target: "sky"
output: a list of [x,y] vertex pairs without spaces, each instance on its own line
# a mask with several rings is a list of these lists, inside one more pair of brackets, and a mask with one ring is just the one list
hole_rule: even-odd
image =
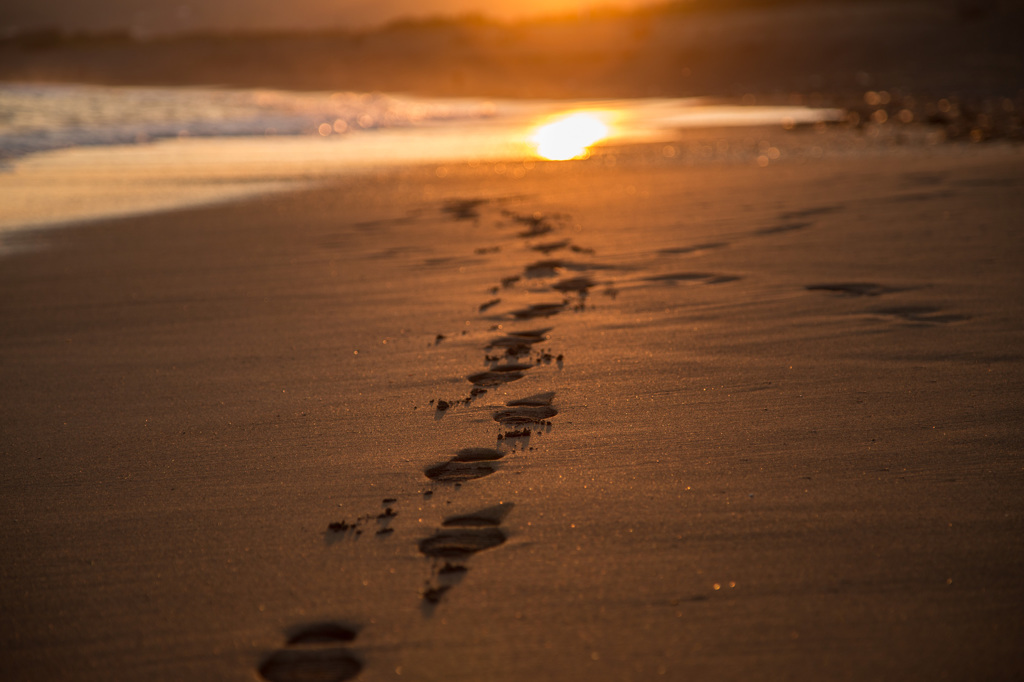
[[399,18],[476,13],[503,20],[558,14],[584,13],[592,7],[632,7],[653,4],[654,0],[3,0],[0,4],[0,28],[5,34],[17,30],[52,28],[93,31],[129,28],[145,33],[176,33],[194,30],[371,28]]

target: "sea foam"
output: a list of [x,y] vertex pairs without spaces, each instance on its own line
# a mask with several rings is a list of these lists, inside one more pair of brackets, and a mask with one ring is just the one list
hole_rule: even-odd
[[495,116],[495,105],[480,99],[447,100],[406,97],[379,93],[327,92],[299,93],[266,89],[250,90],[214,88],[126,87],[62,84],[30,85],[0,84],[0,158],[12,158],[43,151],[79,146],[125,145],[179,137],[223,137],[326,134],[342,134],[354,131],[419,126],[441,122],[477,120]]

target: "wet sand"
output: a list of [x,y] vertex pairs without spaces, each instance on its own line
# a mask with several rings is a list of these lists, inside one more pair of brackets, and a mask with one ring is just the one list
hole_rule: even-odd
[[701,160],[714,136],[674,145],[607,150],[586,162],[468,166],[412,168],[246,203],[104,222],[24,237],[37,246],[6,257],[0,270],[0,421],[5,462],[0,505],[3,580],[0,584],[0,677],[13,680],[231,680],[296,679],[319,667],[359,680],[1014,679],[1024,664],[1021,435],[1024,165],[1018,148],[999,144],[900,148],[799,158],[803,137],[786,138],[782,158],[763,169],[750,159]]

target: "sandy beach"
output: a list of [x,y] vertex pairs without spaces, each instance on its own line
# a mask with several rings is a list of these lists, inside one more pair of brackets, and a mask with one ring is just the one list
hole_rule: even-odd
[[953,144],[798,157],[811,132],[771,132],[786,155],[769,165],[700,156],[726,135],[705,130],[675,144],[606,149],[586,161],[513,167],[494,163],[403,169],[253,201],[29,234],[0,269],[0,424],[4,452],[0,677],[12,680],[523,680],[859,680],[1018,680],[1024,665],[1021,435],[1024,161],[1018,146]]
[[[1024,677],[1024,118],[1024,59],[1016,4],[966,0],[946,3],[698,3],[505,24],[472,19],[400,22],[369,32],[135,34],[5,30],[0,38],[0,205],[0,584],[0,680],[22,682],[558,681],[1010,681]],[[400,95],[522,99],[706,97],[709,104],[841,107],[841,115],[766,127],[670,128],[668,137],[609,138],[584,160],[557,162],[484,150],[485,114],[419,116],[437,103]],[[145,86],[139,90],[43,88],[65,82]],[[446,161],[412,149],[433,133]]]

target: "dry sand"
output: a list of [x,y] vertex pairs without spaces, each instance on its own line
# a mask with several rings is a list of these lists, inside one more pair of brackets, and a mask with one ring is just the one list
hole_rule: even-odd
[[[798,133],[766,169],[747,159],[699,160],[720,138],[682,140],[668,159],[661,146],[611,150],[584,163],[539,163],[517,178],[509,165],[412,169],[242,204],[99,223],[27,237],[44,248],[11,254],[0,266],[0,422],[4,469],[0,498],[0,678],[7,680],[226,680],[303,679],[308,662],[363,680],[979,680],[1018,679],[1024,669],[1024,504],[1021,456],[1024,164],[1019,148],[1000,144],[879,149],[796,160],[804,139]],[[522,335],[521,379],[491,386],[471,400],[471,375],[486,372],[520,332],[542,329],[544,340]],[[515,400],[552,392],[551,410],[517,408],[545,424],[495,423],[494,415]],[[442,478],[494,473],[458,484],[423,473],[467,448],[489,448],[440,469]],[[516,319],[516,311],[566,302],[549,317]],[[529,438],[498,437],[527,427]]]

